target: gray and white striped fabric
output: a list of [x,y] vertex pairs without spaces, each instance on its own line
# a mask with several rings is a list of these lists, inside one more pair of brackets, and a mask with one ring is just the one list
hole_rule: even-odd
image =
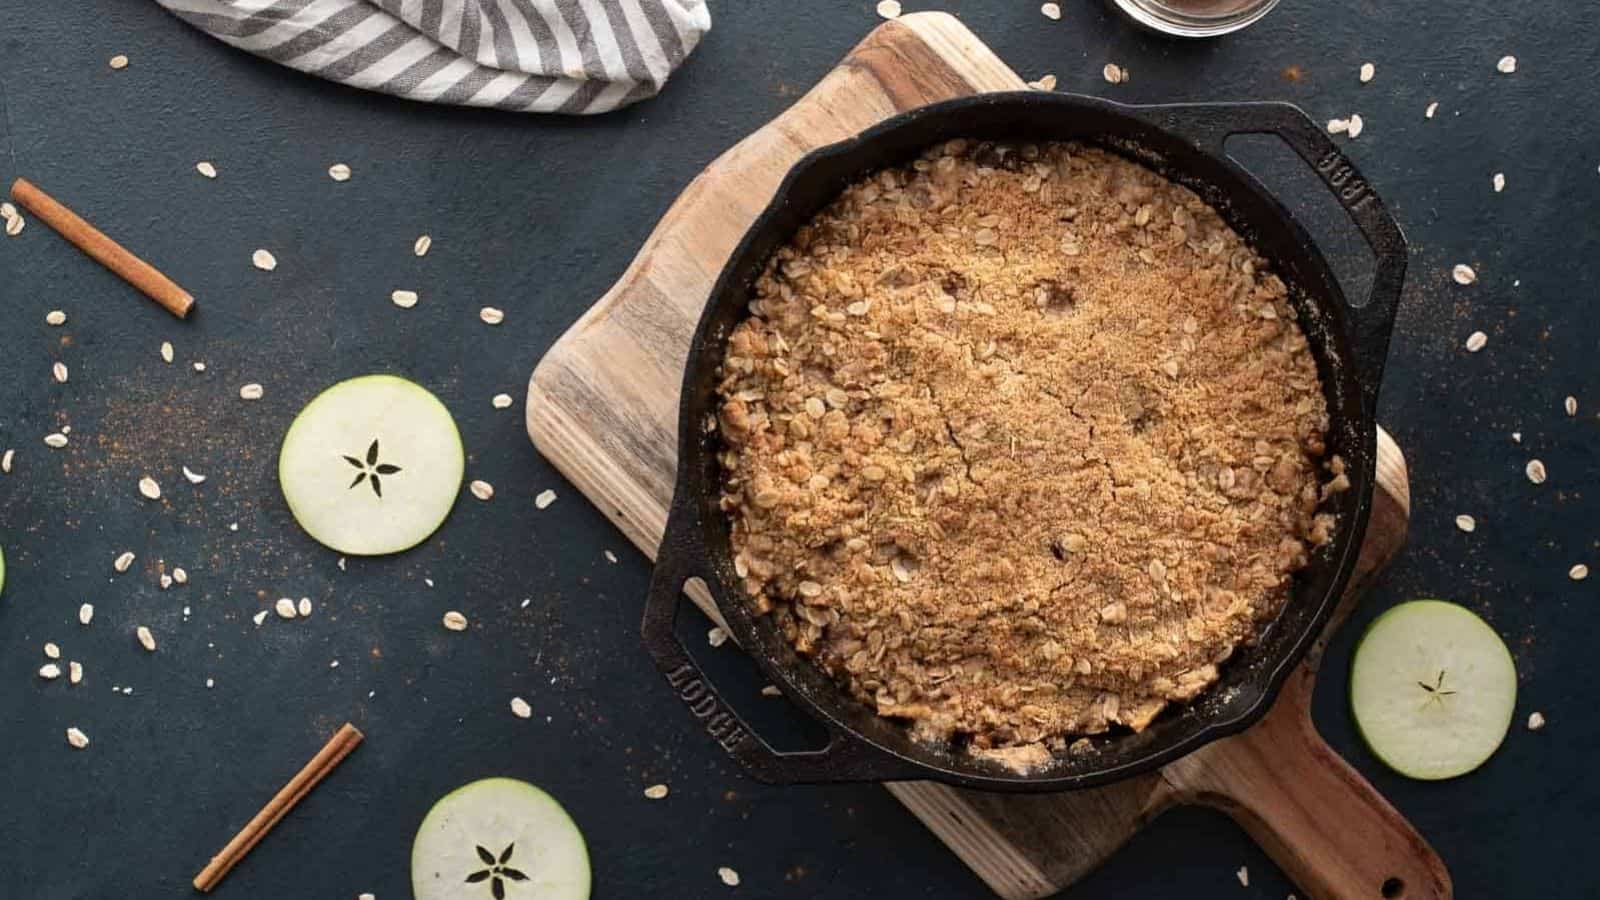
[[589,114],[609,111],[655,95],[711,26],[705,0],[157,0],[169,11],[220,40],[281,64],[342,83],[421,101],[491,107],[517,111]]

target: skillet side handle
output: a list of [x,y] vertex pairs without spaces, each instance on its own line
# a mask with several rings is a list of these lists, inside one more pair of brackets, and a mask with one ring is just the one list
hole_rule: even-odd
[[756,780],[776,784],[909,780],[925,776],[917,765],[874,747],[834,723],[822,720],[829,733],[829,743],[819,751],[779,752],[758,736],[720,695],[674,631],[686,580],[700,576],[720,607],[723,603],[703,550],[701,533],[695,512],[686,503],[674,505],[651,580],[642,625],[643,641],[670,687],[712,738]]
[[1309,165],[1359,229],[1375,258],[1374,276],[1365,304],[1346,306],[1353,326],[1350,339],[1358,361],[1364,402],[1374,411],[1408,262],[1408,246],[1400,226],[1371,185],[1320,126],[1295,105],[1278,102],[1253,103],[1177,105],[1159,108],[1168,115],[1163,121],[1223,157],[1226,138],[1238,134],[1274,134],[1283,140]]
[[1449,900],[1454,893],[1446,865],[1425,839],[1378,791],[1332,749],[1314,729],[1307,710],[1315,673],[1303,665],[1292,675],[1275,707],[1254,728],[1204,747],[1162,770],[1179,802],[1194,802],[1218,808],[1236,820],[1301,889],[1296,893],[1324,900],[1373,900],[1391,898],[1409,900]]

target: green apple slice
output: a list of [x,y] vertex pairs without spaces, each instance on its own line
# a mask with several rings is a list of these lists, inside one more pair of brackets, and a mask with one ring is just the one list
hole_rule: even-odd
[[1457,604],[1436,600],[1418,600],[1396,606],[1374,621],[1358,644],[1352,664],[1350,684],[1351,704],[1358,729],[1373,753],[1398,773],[1421,780],[1447,779],[1471,772],[1488,759],[1500,745],[1511,726],[1518,684],[1512,655],[1496,632],[1477,615]]
[[390,375],[371,375],[340,382],[322,392],[308,404],[290,426],[284,438],[279,459],[280,487],[297,522],[317,541],[343,554],[376,555],[403,551],[423,541],[445,521],[460,491],[465,464],[461,438],[450,412],[432,393],[410,381]]
[[438,801],[422,820],[413,843],[411,863],[413,900],[586,900],[590,896],[591,872],[585,840],[567,813],[550,795],[526,782],[508,778],[490,778],[466,784]]

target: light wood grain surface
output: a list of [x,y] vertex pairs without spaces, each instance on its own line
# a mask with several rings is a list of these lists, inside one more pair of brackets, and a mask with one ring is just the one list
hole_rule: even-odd
[[[664,530],[675,468],[677,397],[693,327],[725,260],[794,161],[815,147],[846,138],[899,111],[933,101],[984,91],[1021,89],[1023,81],[951,16],[923,12],[880,25],[790,110],[726,152],[691,183],[662,219],[624,275],[547,354],[532,376],[526,408],[528,431],[537,447],[639,547],[653,557]],[[886,787],[1003,898],[1032,898],[1057,893],[1110,856],[1145,823],[1177,803],[1216,805],[1236,818],[1312,898],[1351,898],[1404,897],[1413,900],[1451,896],[1450,881],[1442,863],[1419,834],[1316,734],[1309,717],[1309,702],[1322,647],[1320,643],[1289,680],[1269,716],[1245,734],[1213,743],[1161,770],[1095,790],[1047,795],[994,795],[925,782],[891,783]],[[1387,435],[1379,432],[1379,487],[1360,563],[1340,616],[1404,543],[1410,501],[1403,456]],[[711,617],[720,619],[704,592],[690,594]]]

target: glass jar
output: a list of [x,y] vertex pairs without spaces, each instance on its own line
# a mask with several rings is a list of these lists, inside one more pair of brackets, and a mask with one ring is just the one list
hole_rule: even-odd
[[1277,5],[1278,0],[1114,0],[1115,5],[1135,21],[1148,28],[1169,35],[1194,38],[1213,37],[1240,30],[1259,20]]

